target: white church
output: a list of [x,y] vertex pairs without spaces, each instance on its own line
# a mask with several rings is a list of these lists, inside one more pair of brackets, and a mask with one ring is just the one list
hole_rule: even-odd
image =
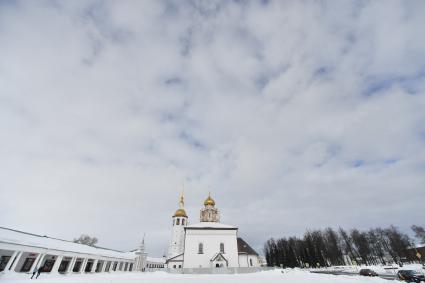
[[261,260],[259,256],[242,238],[238,238],[238,228],[234,226],[220,223],[220,215],[219,211],[215,206],[215,201],[209,196],[204,202],[204,207],[200,212],[200,223],[189,225],[188,217],[184,208],[184,198],[182,194],[179,203],[179,209],[177,209],[172,218],[173,219],[172,234],[166,262],[167,267],[172,269],[187,268],[212,268],[235,267],[257,267],[261,266]]
[[[85,245],[61,239],[0,227],[0,277],[6,274],[17,273],[29,273],[36,268],[42,268],[44,273],[57,274],[75,274],[117,272],[152,271],[169,268],[165,270],[172,272],[193,273],[224,272],[231,271],[236,272],[236,268],[253,267],[237,271],[246,272],[250,270],[252,272],[259,271],[258,267],[264,264],[258,254],[242,239],[237,237],[238,228],[234,226],[220,223],[220,215],[211,196],[206,199],[200,213],[200,223],[189,225],[188,217],[184,208],[184,199],[182,194],[179,202],[180,206],[172,217],[173,221],[171,241],[166,259],[149,257],[145,250],[144,238],[137,250],[127,252],[92,246]],[[230,269],[215,270],[217,268],[226,268]]]

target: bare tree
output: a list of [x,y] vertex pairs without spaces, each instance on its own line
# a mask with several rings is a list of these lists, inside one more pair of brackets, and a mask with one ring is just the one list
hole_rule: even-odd
[[417,260],[416,257],[411,255],[411,242],[409,236],[401,232],[395,226],[391,226],[385,229],[379,228],[371,229],[367,231],[360,231],[354,228],[348,233],[341,228],[337,232],[330,228],[323,230],[306,231],[303,238],[294,237],[275,239],[271,238],[266,243],[264,249],[267,262],[271,266],[296,267],[319,267],[341,265],[345,263],[345,260],[348,256],[349,261],[366,264],[376,264],[380,263],[385,264],[392,260],[397,263],[410,262]]
[[83,234],[77,239],[74,239],[73,242],[82,244],[90,246],[95,246],[93,245],[97,244],[98,240],[96,237],[90,237],[89,235]]
[[415,237],[419,240],[421,244],[425,244],[425,230],[424,228],[420,226],[412,225],[411,228],[414,232],[415,233]]

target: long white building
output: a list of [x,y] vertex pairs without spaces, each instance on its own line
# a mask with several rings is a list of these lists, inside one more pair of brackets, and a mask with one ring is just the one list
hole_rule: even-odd
[[181,196],[178,209],[173,216],[173,221],[172,232],[168,255],[166,263],[168,268],[203,268],[242,267],[259,267],[261,264],[259,256],[244,240],[238,237],[238,228],[234,226],[220,223],[220,215],[219,211],[215,206],[215,202],[210,195],[204,202],[204,206],[200,212],[200,223],[190,225],[188,222],[188,217],[184,208],[184,198]]
[[21,273],[31,273],[35,267],[39,268],[42,267],[43,272],[50,273],[72,274],[102,272],[115,272],[120,271],[124,272],[137,271],[141,271],[147,268],[163,268],[166,260],[150,258],[144,253],[145,259],[141,265],[135,266],[137,256],[135,252],[124,252],[103,248],[90,246],[59,239],[24,232],[6,228],[0,227],[0,273],[20,272]]

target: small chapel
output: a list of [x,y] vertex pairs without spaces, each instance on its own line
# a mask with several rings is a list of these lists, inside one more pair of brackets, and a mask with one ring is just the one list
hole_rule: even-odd
[[238,228],[234,226],[220,223],[220,212],[215,206],[215,202],[209,194],[200,213],[200,222],[195,224],[189,224],[188,217],[184,208],[184,197],[182,193],[179,202],[179,207],[172,217],[172,233],[166,261],[167,267],[172,269],[187,268],[214,268],[237,267],[259,267],[261,262],[258,253],[247,244],[242,238],[238,237]]

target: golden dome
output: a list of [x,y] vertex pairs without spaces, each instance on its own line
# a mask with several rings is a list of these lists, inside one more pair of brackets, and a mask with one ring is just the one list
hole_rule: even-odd
[[205,207],[206,206],[209,205],[213,206],[215,205],[215,201],[211,198],[210,193],[208,197],[204,202]]
[[187,217],[187,215],[184,209],[182,208],[181,208],[177,210],[176,211],[173,217]]

